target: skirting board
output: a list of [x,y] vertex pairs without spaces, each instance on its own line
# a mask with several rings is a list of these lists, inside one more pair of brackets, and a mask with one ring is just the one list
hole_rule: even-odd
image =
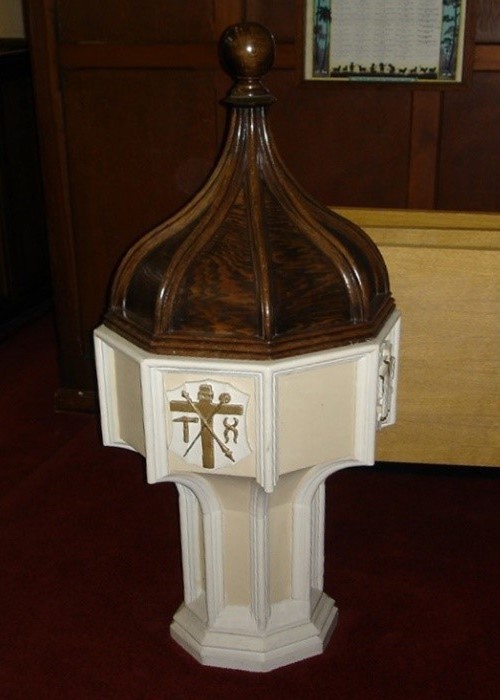
[[422,212],[406,210],[336,209],[336,211],[359,224],[379,246],[388,266],[392,290],[402,315],[402,332],[397,424],[378,436],[377,460],[418,463],[482,466],[500,466],[500,296],[500,215],[485,213]]

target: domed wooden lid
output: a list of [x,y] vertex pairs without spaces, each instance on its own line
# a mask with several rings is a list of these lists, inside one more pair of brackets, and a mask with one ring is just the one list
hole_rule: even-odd
[[274,39],[262,25],[247,23],[230,27],[221,38],[220,51],[224,66],[236,81],[225,102],[229,111],[228,131],[222,154],[208,182],[187,206],[141,239],[127,254],[115,277],[106,324],[138,345],[154,353],[227,358],[266,359],[281,358],[365,340],[376,335],[394,307],[385,264],[376,246],[359,227],[314,202],[298,185],[281,162],[266,122],[267,107],[275,100],[259,80],[274,62]]

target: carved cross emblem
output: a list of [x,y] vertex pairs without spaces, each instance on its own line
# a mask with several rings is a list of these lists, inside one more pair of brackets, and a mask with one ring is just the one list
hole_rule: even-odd
[[[244,452],[248,455],[244,422],[240,417],[244,415],[247,396],[231,387],[214,382],[205,381],[195,387],[193,383],[186,384],[176,393],[181,395],[172,399],[169,392],[169,407],[171,414],[183,414],[172,419],[173,435],[170,448],[186,460],[196,463],[206,469],[212,469],[236,463],[243,456],[241,444]],[[235,393],[245,400],[238,403],[233,400]],[[242,433],[244,439],[239,442]]]

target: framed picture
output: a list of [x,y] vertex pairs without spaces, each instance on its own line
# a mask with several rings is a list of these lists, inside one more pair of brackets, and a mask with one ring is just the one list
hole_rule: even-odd
[[468,3],[472,0],[305,0],[304,53],[304,78],[313,81],[351,81],[424,84],[461,84],[467,68],[466,49],[472,41],[472,32],[466,33]]

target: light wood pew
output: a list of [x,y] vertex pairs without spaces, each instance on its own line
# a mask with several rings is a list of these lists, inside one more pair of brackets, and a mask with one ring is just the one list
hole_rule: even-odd
[[340,213],[362,226],[379,246],[388,266],[392,290],[403,318],[401,359],[398,395],[398,414],[396,426],[383,430],[378,438],[377,460],[417,463],[483,466],[500,466],[500,214],[474,213],[425,212],[400,210],[335,209]]

